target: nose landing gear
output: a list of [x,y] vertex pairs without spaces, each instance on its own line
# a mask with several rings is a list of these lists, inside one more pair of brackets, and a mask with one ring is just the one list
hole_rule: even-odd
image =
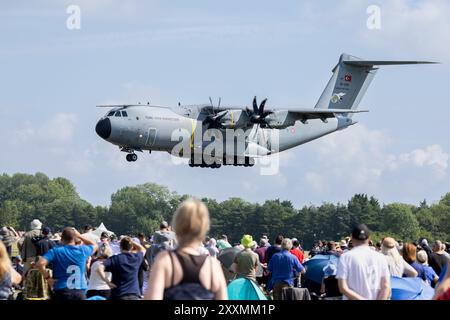
[[127,154],[126,156],[126,160],[129,162],[135,162],[137,159],[138,158],[136,154],[134,153],[130,153],[132,154]]

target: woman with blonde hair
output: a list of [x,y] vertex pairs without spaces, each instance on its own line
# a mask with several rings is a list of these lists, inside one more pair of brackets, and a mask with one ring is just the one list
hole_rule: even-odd
[[19,284],[22,278],[18,272],[13,269],[7,250],[4,244],[0,240],[0,300],[7,300],[11,294],[11,289],[14,284]]
[[89,298],[95,296],[100,296],[110,300],[111,294],[111,289],[115,286],[111,283],[112,275],[110,272],[106,272],[101,268],[99,268],[103,261],[107,259],[113,255],[111,247],[108,243],[102,243],[99,247],[97,252],[95,256],[96,260],[92,263],[91,269],[88,287],[86,295],[88,299]]
[[149,277],[149,288],[145,295],[145,299],[152,300],[159,300],[163,299],[168,300],[223,300],[227,299],[227,290],[225,278],[220,265],[218,261],[210,256],[200,254],[198,248],[204,240],[210,226],[209,213],[207,208],[201,201],[191,199],[185,201],[180,205],[175,214],[172,221],[173,230],[175,231],[178,242],[178,247],[173,251],[162,251],[157,256]]
[[408,277],[417,277],[418,273],[414,268],[405,261],[398,251],[396,241],[392,238],[388,237],[383,239],[381,246],[381,253],[385,255],[387,260],[389,269],[391,276],[402,277],[404,274]]

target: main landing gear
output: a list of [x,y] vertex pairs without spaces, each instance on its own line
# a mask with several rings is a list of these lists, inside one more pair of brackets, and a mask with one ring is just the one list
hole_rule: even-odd
[[136,154],[134,153],[130,153],[132,154],[127,154],[126,156],[126,160],[129,162],[135,162],[137,159],[138,158]]

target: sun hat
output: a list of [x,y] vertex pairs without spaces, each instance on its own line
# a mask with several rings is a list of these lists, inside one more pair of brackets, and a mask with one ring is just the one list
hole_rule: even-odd
[[251,247],[253,243],[253,239],[251,235],[244,235],[241,240],[241,245],[245,247],[245,248],[249,248]]

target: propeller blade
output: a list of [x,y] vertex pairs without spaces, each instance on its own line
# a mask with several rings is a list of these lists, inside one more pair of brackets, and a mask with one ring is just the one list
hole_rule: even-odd
[[253,100],[253,110],[255,114],[259,114],[259,110],[257,105],[256,96],[255,96]]
[[264,107],[267,101],[267,98],[265,99],[261,102],[261,104],[259,108],[259,115],[262,116],[264,115]]
[[220,107],[221,103],[221,97],[219,97],[218,105],[218,109]]

